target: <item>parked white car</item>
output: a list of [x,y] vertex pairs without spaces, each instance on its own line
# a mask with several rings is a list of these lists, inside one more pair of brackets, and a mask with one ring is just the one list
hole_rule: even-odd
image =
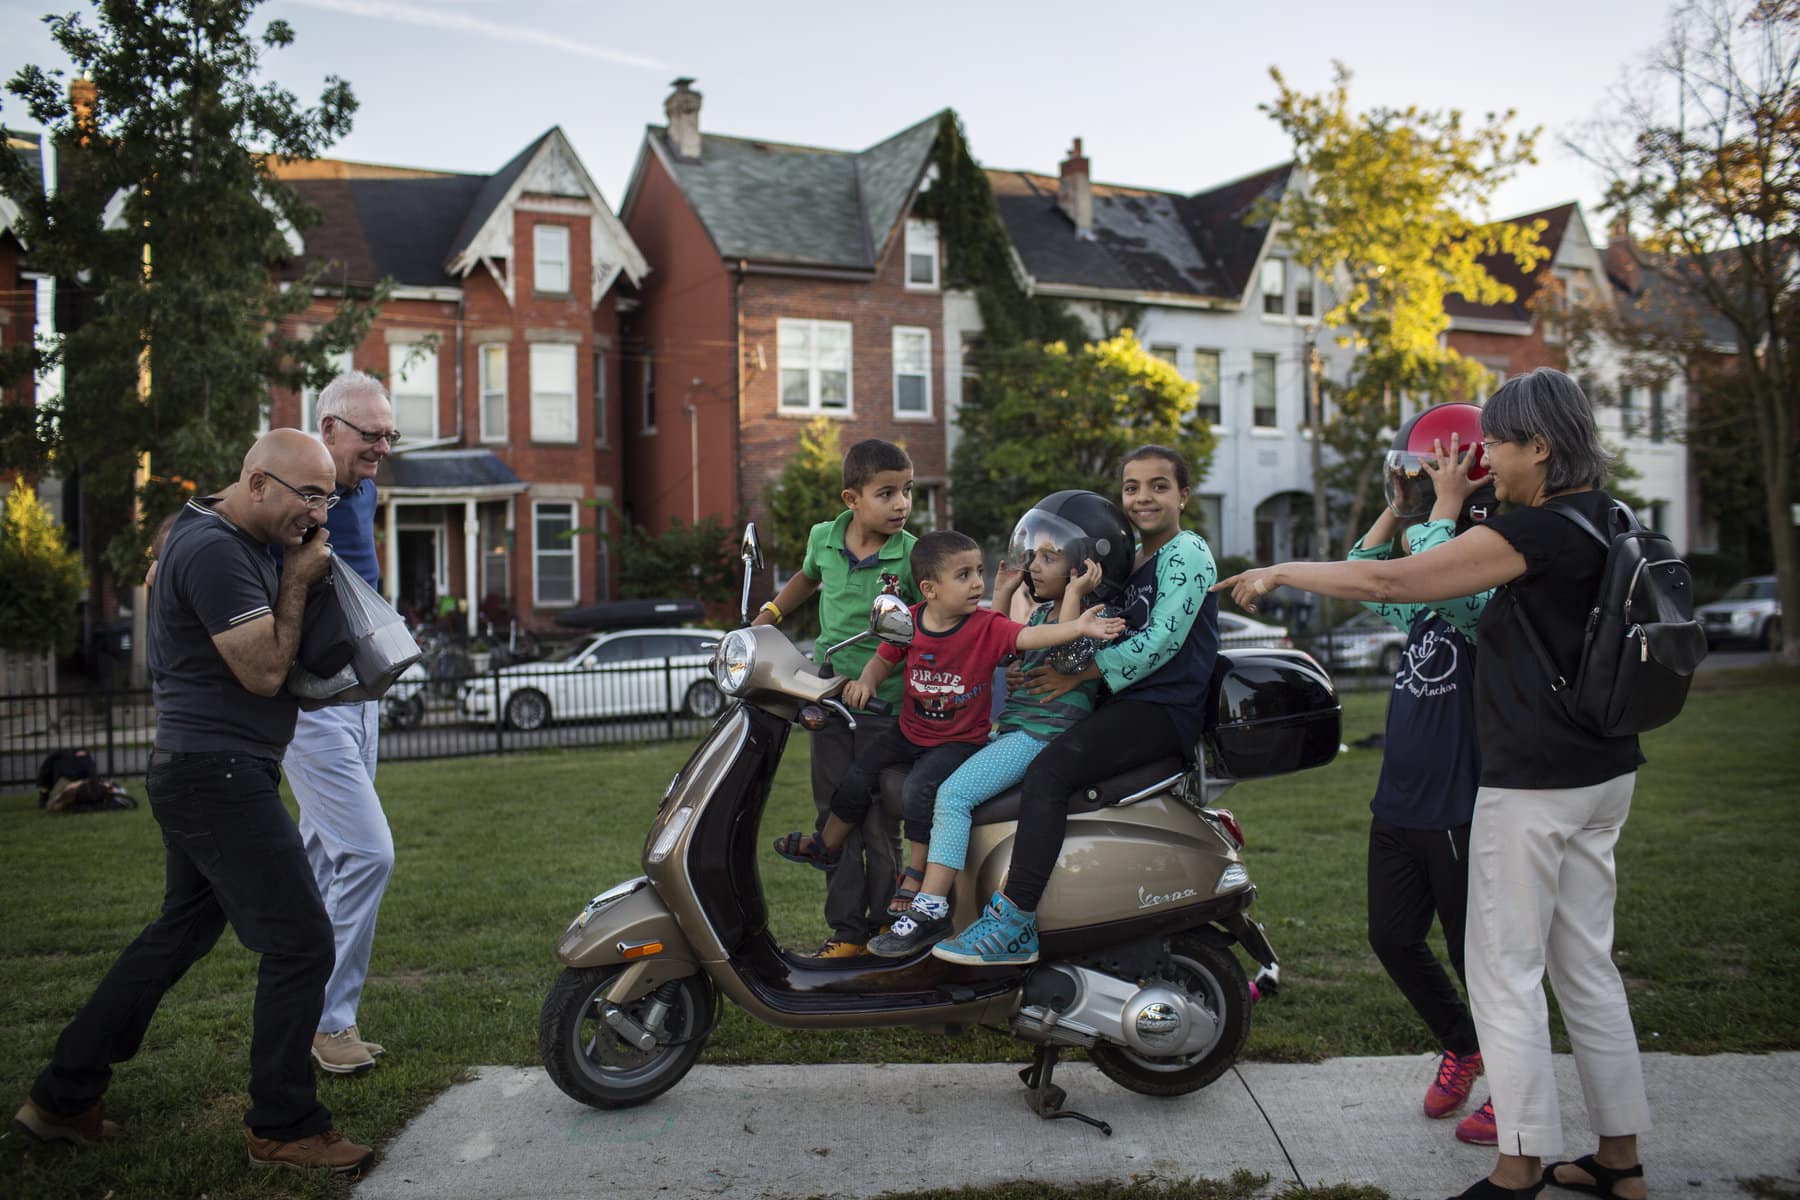
[[1738,581],[1716,601],[1699,607],[1694,615],[1702,624],[1709,647],[1728,642],[1751,642],[1772,650],[1779,649],[1781,638],[1781,608],[1775,576],[1769,575],[1748,578]]
[[485,723],[494,721],[497,677],[499,712],[510,728],[530,731],[554,721],[678,713],[708,719],[721,711],[725,699],[712,680],[711,663],[722,635],[716,631],[694,628],[625,630],[593,635],[559,658],[504,667],[493,676],[470,679],[462,688],[458,705],[464,718]]
[[1293,643],[1288,631],[1285,627],[1257,621],[1236,613],[1221,611],[1218,615],[1221,648],[1231,649],[1242,648],[1292,648]]

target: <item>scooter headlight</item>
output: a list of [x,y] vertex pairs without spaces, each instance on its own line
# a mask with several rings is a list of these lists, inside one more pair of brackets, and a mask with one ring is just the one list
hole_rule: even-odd
[[720,641],[714,664],[715,683],[724,693],[736,696],[745,687],[755,664],[755,639],[748,630],[740,629],[728,634]]

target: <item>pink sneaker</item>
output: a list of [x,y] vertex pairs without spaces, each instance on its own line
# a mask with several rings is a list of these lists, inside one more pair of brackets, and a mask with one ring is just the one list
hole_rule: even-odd
[[1498,1143],[1497,1129],[1491,1097],[1475,1111],[1458,1123],[1455,1132],[1457,1139],[1469,1144],[1494,1147]]
[[1467,1101],[1474,1080],[1483,1073],[1483,1061],[1479,1052],[1461,1056],[1447,1051],[1442,1055],[1435,1080],[1429,1088],[1423,1104],[1424,1113],[1429,1118],[1436,1119],[1448,1116],[1458,1109]]

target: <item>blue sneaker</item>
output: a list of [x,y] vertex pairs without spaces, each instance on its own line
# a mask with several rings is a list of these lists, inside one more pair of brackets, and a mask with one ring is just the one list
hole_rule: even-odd
[[981,917],[960,934],[934,945],[931,952],[937,958],[964,965],[1005,965],[1034,963],[1039,957],[1035,914],[1022,911],[1001,893],[996,891]]

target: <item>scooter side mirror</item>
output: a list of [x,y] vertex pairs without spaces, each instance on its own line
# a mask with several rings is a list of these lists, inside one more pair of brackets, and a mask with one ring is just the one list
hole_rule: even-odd
[[740,624],[749,624],[749,599],[752,575],[763,568],[764,561],[759,539],[754,522],[747,522],[740,546],[740,556],[744,564],[740,604]]
[[900,597],[887,593],[883,593],[876,596],[872,605],[870,617],[870,631],[887,644],[903,647],[909,646],[915,636],[915,624],[911,610]]

